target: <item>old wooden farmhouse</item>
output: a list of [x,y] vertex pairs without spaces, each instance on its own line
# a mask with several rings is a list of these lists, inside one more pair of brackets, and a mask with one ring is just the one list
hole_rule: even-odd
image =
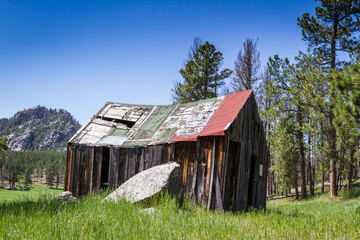
[[97,192],[104,188],[114,189],[139,172],[154,166],[174,160],[182,166],[183,191],[195,202],[204,205],[209,208],[218,208],[228,210],[242,210],[250,206],[257,208],[266,208],[266,182],[269,152],[262,123],[259,116],[258,110],[252,90],[248,90],[221,97],[183,104],[157,106],[147,105],[135,105],[116,103],[106,103],[73,137],[68,144],[65,186],[65,190],[71,191],[77,197],[92,192]]

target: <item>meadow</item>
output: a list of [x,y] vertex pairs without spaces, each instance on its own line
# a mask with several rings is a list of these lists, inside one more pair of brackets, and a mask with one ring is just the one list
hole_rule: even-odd
[[141,211],[145,206],[138,204],[133,204],[123,201],[116,203],[102,201],[106,194],[92,195],[85,197],[74,203],[65,203],[53,200],[51,195],[43,195],[39,198],[25,198],[0,203],[0,238],[5,239],[145,239],[300,239],[359,239],[360,233],[360,190],[340,192],[340,196],[336,198],[329,198],[327,194],[296,201],[290,198],[267,201],[267,210],[255,210],[233,213],[229,212],[209,211],[201,207],[192,205],[187,200],[180,208],[175,201],[168,197],[163,198],[155,204],[156,211],[151,214]]
[[38,183],[36,184],[30,185],[28,186],[29,190],[28,191],[24,190],[20,191],[21,190],[9,190],[1,189],[0,187],[0,203],[7,202],[20,201],[20,202],[24,200],[24,199],[31,200],[37,200],[38,198],[42,198],[44,195],[50,197],[54,197],[58,195],[62,192],[63,192],[63,187],[55,188],[50,188],[46,185]]

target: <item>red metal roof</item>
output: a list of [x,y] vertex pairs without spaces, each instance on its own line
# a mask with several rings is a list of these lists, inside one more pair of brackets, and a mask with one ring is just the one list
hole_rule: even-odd
[[201,132],[187,137],[178,137],[176,134],[169,142],[186,141],[196,141],[198,136],[225,136],[225,131],[229,125],[229,124],[233,122],[240,111],[251,94],[253,90],[247,90],[240,92],[236,93],[225,96],[225,98],[208,123]]

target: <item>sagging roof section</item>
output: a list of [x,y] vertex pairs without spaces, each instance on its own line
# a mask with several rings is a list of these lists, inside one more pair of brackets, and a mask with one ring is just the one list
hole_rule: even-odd
[[149,105],[133,105],[108,102],[98,113],[81,128],[69,142],[90,145],[105,145],[128,147],[142,147],[178,141],[196,141],[198,136],[213,136],[224,135],[227,128],[235,118],[253,91],[249,90],[221,97],[183,104],[155,106]]

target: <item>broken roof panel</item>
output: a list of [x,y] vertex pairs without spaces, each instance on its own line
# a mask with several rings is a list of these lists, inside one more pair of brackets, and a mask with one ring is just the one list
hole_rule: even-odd
[[198,136],[215,136],[224,135],[227,128],[234,120],[249,97],[253,91],[249,90],[221,97],[183,104],[155,106],[147,105],[134,105],[115,103],[107,103],[84,127],[80,129],[70,141],[70,143],[75,143],[95,145],[106,145],[128,147],[141,147],[179,141],[196,141]]

